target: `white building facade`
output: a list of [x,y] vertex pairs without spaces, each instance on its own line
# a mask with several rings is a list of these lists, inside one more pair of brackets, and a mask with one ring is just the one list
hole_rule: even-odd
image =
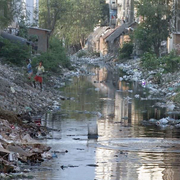
[[24,17],[23,20],[25,21],[26,25],[31,26],[38,26],[39,12],[39,0],[20,0],[22,1],[18,2],[18,7],[20,11],[17,15],[15,19],[16,24],[17,24],[22,20],[22,16]]
[[37,24],[38,25],[39,10],[39,0],[25,0],[26,2],[25,1],[26,5],[26,10],[29,14],[29,24],[32,25],[34,24],[35,25]]

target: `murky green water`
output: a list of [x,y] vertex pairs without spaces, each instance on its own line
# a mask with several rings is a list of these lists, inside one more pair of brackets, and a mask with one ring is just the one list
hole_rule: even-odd
[[[57,157],[50,161],[46,161],[39,167],[34,167],[33,172],[35,179],[42,180],[180,180],[180,143],[179,139],[180,133],[178,129],[172,128],[161,129],[155,126],[142,126],[140,122],[145,119],[155,118],[158,119],[165,117],[166,109],[161,109],[153,105],[159,100],[145,100],[148,95],[146,90],[142,88],[136,83],[122,82],[118,81],[120,75],[109,72],[104,67],[100,68],[93,68],[94,76],[82,77],[76,78],[63,89],[64,95],[72,99],[62,102],[61,113],[54,115],[48,115],[43,122],[49,127],[61,130],[59,131],[52,131],[53,138],[43,142],[53,147],[52,150],[61,151],[67,150],[67,153],[58,153]],[[98,139],[88,139],[88,127],[94,131],[96,124],[98,128]],[[141,97],[135,98],[137,94]]]

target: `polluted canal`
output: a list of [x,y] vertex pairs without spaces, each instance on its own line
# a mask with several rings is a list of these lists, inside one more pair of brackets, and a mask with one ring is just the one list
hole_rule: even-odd
[[156,104],[162,102],[161,98],[157,97],[148,100],[148,91],[137,82],[120,81],[121,72],[116,72],[108,71],[105,66],[87,67],[90,75],[74,77],[67,82],[65,87],[61,89],[64,96],[69,98],[62,102],[60,109],[54,114],[46,114],[42,122],[43,125],[58,130],[51,132],[52,138],[41,141],[52,147],[52,151],[54,155],[53,159],[43,162],[39,167],[33,167],[32,172],[35,179],[42,180],[162,180],[178,180],[180,176],[180,151],[179,130],[175,124],[159,126],[155,119],[159,120],[163,118],[172,118],[172,116],[168,116],[166,108],[159,108]]

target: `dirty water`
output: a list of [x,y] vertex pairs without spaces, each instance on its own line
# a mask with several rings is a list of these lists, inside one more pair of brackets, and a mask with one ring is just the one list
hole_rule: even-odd
[[[154,96],[154,100],[147,100],[148,93],[146,89],[141,87],[138,83],[132,82],[125,82],[119,81],[119,74],[110,72],[104,67],[94,67],[90,69],[94,75],[74,77],[72,81],[65,86],[63,90],[64,94],[70,100],[63,101],[60,112],[53,114],[47,114],[44,118],[43,125],[59,130],[51,132],[53,138],[42,141],[52,147],[52,151],[56,151],[55,156],[52,160],[43,162],[41,166],[36,167],[32,167],[32,173],[37,180],[180,180],[180,140],[179,142],[180,133],[179,129],[173,128],[161,128],[154,126],[142,126],[140,121],[152,118],[160,119],[166,116],[166,109],[157,107],[154,104],[160,100]],[[88,139],[88,131],[94,131],[97,126],[98,132],[98,139]]]

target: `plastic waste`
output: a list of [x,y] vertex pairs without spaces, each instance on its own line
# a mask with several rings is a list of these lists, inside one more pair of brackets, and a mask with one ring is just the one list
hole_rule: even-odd
[[137,94],[136,93],[135,98],[140,98],[140,96],[141,95]]
[[165,118],[163,118],[161,119],[155,123],[157,124],[155,125],[159,126],[168,124],[168,120]]
[[15,93],[15,89],[12,87],[10,87],[12,93],[14,94]]
[[146,81],[143,79],[141,83],[142,83],[142,87],[145,87],[146,85]]

